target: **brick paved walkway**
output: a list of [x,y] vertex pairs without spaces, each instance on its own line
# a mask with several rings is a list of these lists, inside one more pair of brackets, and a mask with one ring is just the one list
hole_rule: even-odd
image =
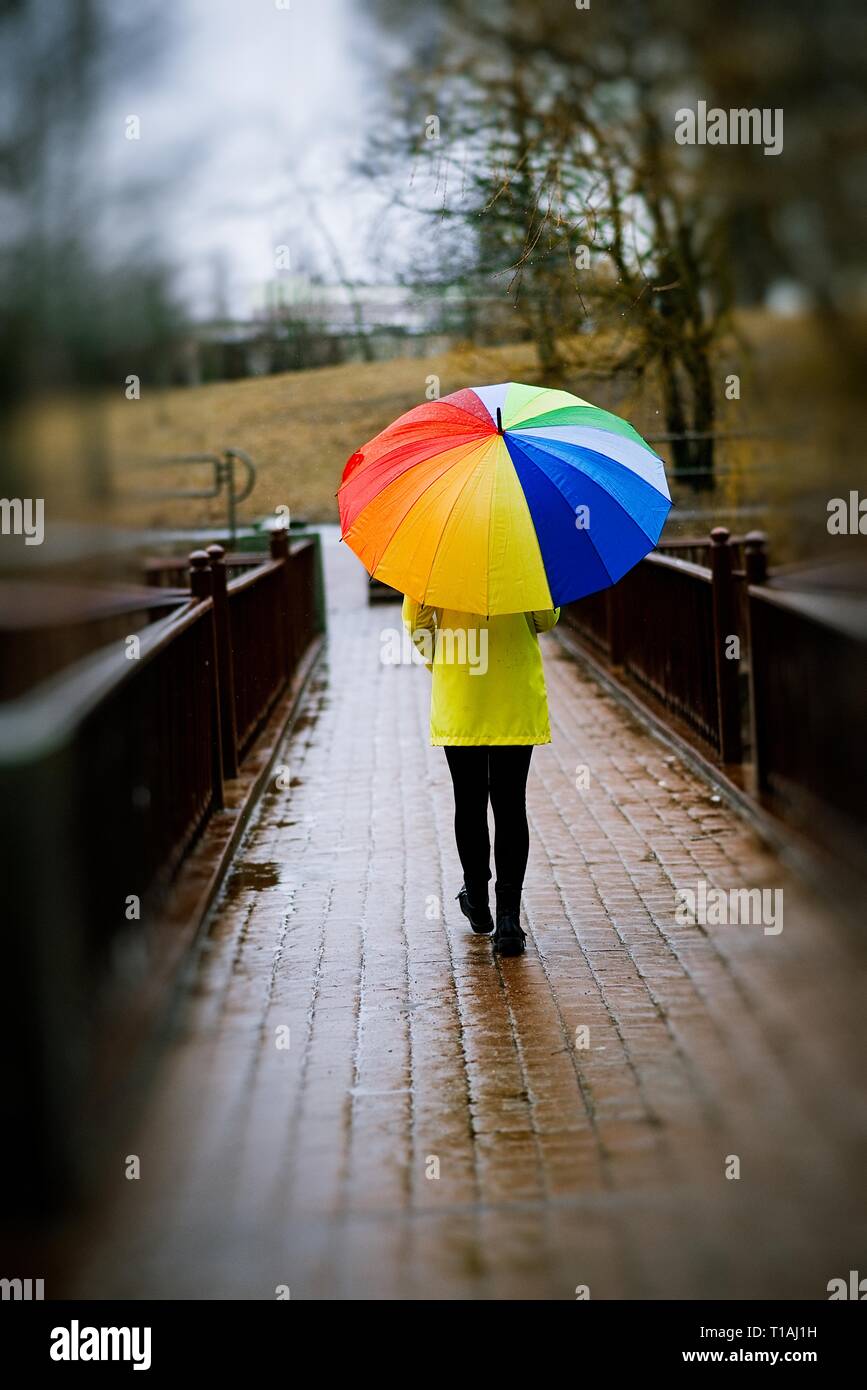
[[[267,794],[219,906],[181,1020],[135,1129],[126,1137],[99,1221],[90,1226],[70,1292],[85,1296],[271,1298],[281,1284],[295,1297],[573,1298],[579,1284],[596,1297],[826,1297],[827,1279],[865,1266],[865,1109],[857,1097],[863,1073],[865,959],[853,937],[776,864],[713,792],[635,723],[547,637],[543,639],[555,742],[536,752],[530,778],[531,858],[525,897],[528,955],[496,964],[487,941],[469,933],[454,901],[460,875],[451,832],[451,788],[442,751],[427,746],[428,677],[424,669],[380,665],[380,629],[399,622],[396,608],[369,608],[355,558],[329,543],[330,645],[286,754],[292,787]],[[784,928],[676,926],[673,889],[704,879],[717,886],[784,888]],[[141,1180],[123,1178],[125,1156],[141,1156]],[[740,1158],[740,1179],[725,1178],[729,1155]],[[577,765],[589,766],[589,787],[576,789]],[[575,1047],[580,1027],[589,1027],[589,1047]]]

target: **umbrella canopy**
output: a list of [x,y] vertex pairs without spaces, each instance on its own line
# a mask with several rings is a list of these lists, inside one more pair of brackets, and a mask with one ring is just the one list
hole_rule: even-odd
[[557,607],[615,583],[656,545],[671,504],[662,461],[625,420],[566,392],[513,383],[468,388],[419,406],[399,418],[348,459],[337,495],[343,537],[373,576],[421,603],[472,613],[499,614]]

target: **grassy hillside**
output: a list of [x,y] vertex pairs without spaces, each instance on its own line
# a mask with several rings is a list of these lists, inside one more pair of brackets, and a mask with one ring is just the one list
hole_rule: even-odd
[[[207,473],[188,466],[143,473],[132,466],[137,457],[242,448],[253,457],[259,474],[254,494],[242,507],[243,519],[259,518],[284,503],[295,516],[320,521],[337,519],[335,494],[346,458],[401,413],[424,399],[429,376],[438,376],[441,395],[465,386],[513,379],[532,383],[540,380],[533,347],[523,344],[487,349],[461,347],[437,357],[349,365],[159,392],[143,384],[141,401],[125,401],[121,388],[114,398],[94,403],[88,413],[57,408],[42,412],[32,450],[48,496],[59,506],[63,492],[79,513],[84,480],[89,480],[94,461],[112,478],[114,501],[92,500],[89,512],[122,524],[184,526],[224,520],[225,504],[214,501],[137,501],[130,494],[140,488],[187,488],[206,485]],[[805,324],[756,314],[741,321],[742,341],[728,343],[717,359],[721,431],[786,430],[784,437],[741,439],[718,446],[721,476],[713,495],[696,498],[688,488],[678,488],[671,529],[695,533],[709,511],[746,529],[759,524],[775,528],[785,510],[807,510],[807,530],[820,520],[815,499],[839,489],[848,466],[827,420],[834,394],[819,344]],[[612,371],[624,343],[590,334],[568,344],[572,363],[566,385],[577,394],[626,416],[646,435],[664,431],[658,391],[651,377],[640,382]],[[741,400],[724,400],[724,380],[732,370],[741,377]],[[778,526],[790,541],[795,523]]]

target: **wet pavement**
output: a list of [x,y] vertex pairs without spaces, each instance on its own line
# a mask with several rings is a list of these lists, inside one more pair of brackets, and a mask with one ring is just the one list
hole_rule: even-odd
[[[574,1298],[585,1287],[592,1298],[827,1297],[827,1281],[863,1264],[865,1247],[865,952],[857,936],[782,868],[713,790],[642,729],[547,636],[543,638],[554,744],[535,750],[528,791],[532,846],[524,901],[528,955],[497,963],[487,939],[473,936],[453,900],[460,882],[446,760],[427,740],[429,677],[423,668],[380,663],[382,629],[400,626],[397,607],[367,607],[364,574],[330,532],[326,546],[330,640],[272,785],[237,856],[170,1044],[79,1245],[68,1294],[103,1298],[293,1298]],[[675,888],[782,889],[784,930],[772,935],[760,925],[691,925],[675,921]],[[124,1176],[130,1154],[142,1162],[138,1180]]]

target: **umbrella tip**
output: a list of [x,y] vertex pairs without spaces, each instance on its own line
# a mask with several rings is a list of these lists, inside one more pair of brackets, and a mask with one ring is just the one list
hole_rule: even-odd
[[498,433],[502,435],[503,434],[502,417],[501,408],[497,406],[496,412]]

